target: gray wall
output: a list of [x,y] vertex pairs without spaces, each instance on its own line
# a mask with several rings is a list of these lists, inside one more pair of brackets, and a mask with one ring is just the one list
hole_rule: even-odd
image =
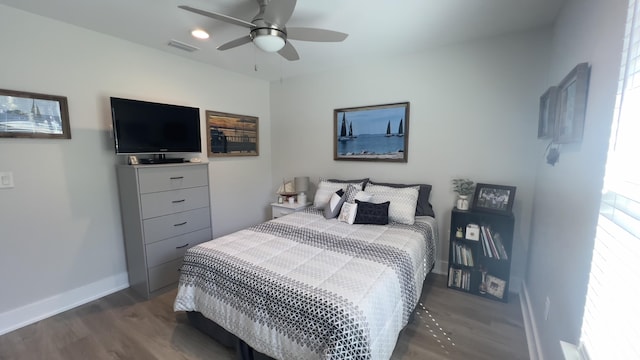
[[[535,168],[531,166],[541,154],[536,148],[538,99],[548,67],[550,32],[536,31],[465,43],[383,62],[367,61],[358,66],[331,72],[302,76],[271,84],[271,105],[273,121],[273,181],[307,174],[316,185],[319,177],[356,178],[367,177],[379,181],[432,183],[431,201],[435,209],[440,231],[438,272],[445,271],[448,252],[449,217],[456,196],[451,189],[451,178],[468,177],[477,182],[517,186],[515,207],[516,229],[512,271],[512,289],[518,289],[524,276],[535,173]],[[355,162],[333,161],[333,109],[399,102],[410,101],[410,114],[408,163]]]
[[147,48],[0,5],[0,41],[2,48],[0,62],[0,88],[67,96],[69,104],[72,140],[0,139],[0,171],[13,171],[16,188],[0,190],[0,285],[2,289],[0,300],[0,334],[26,321],[104,294],[127,285],[126,267],[114,164],[121,160],[114,155],[110,126],[109,96],[117,96],[200,107],[203,119],[205,109],[258,116],[260,120],[260,157],[229,160],[212,160],[210,166],[213,233],[219,235],[265,220],[271,198],[271,161],[269,91],[269,84]]
[[[627,2],[623,0],[571,0],[565,6],[556,22],[553,37],[552,56],[545,86],[555,85],[579,62],[589,62],[592,66],[583,143],[562,146],[560,160],[555,166],[547,165],[542,155],[549,141],[539,141],[535,165],[536,169],[535,191],[528,267],[525,285],[530,301],[530,310],[537,328],[539,350],[541,358],[554,359],[561,358],[559,340],[577,343],[579,339],[601,189],[618,79]],[[551,306],[548,320],[544,320],[545,297],[550,299]]]

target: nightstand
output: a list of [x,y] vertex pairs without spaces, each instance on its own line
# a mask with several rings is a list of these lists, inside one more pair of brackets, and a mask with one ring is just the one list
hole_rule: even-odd
[[279,217],[299,211],[308,207],[313,203],[309,202],[302,204],[295,202],[294,204],[290,204],[287,202],[282,204],[276,203],[271,203],[272,211],[272,219],[275,219]]

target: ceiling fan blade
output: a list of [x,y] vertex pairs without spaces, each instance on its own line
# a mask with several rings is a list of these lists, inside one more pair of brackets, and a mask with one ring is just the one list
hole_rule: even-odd
[[248,28],[253,28],[255,25],[249,22],[222,14],[215,13],[203,10],[197,9],[189,6],[183,5],[177,6],[184,10],[222,21],[232,24],[242,26]]
[[243,37],[242,37],[228,42],[217,47],[217,50],[223,51],[243,45],[252,41],[251,37],[248,35]]
[[269,23],[274,25],[285,26],[287,22],[292,15],[296,5],[297,0],[271,0],[267,5],[263,16],[264,20]]
[[291,43],[287,41],[282,49],[277,52],[286,59],[290,61],[295,61],[300,59],[300,58],[296,50]]
[[348,37],[348,34],[331,30],[312,28],[298,27],[286,28],[286,30],[288,39],[299,40],[303,41],[324,42],[340,42],[344,40]]

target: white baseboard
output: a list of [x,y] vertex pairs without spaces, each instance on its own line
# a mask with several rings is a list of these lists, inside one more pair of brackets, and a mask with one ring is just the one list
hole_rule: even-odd
[[448,275],[448,263],[447,261],[437,260],[434,267],[433,272],[437,274],[444,275]]
[[527,288],[524,280],[521,284],[520,299],[522,312],[530,358],[532,360],[544,360],[542,349],[536,323]]
[[81,305],[115,292],[129,287],[128,276],[126,272],[124,272],[56,295],[0,314],[0,335],[4,334]]

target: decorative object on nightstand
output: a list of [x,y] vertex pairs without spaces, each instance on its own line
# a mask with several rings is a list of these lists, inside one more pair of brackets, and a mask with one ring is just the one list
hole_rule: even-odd
[[289,198],[296,195],[295,189],[293,181],[286,181],[283,177],[283,181],[276,193],[282,197],[283,197],[283,202],[287,202],[288,198]]
[[469,196],[474,193],[474,182],[468,179],[457,178],[452,180],[453,188],[454,192],[458,193],[458,198],[456,202],[456,207],[460,210],[469,210]]
[[[496,212],[481,211],[474,209],[465,211],[454,208],[451,213],[451,229],[448,270],[448,287],[457,290],[504,302],[508,302],[508,294],[512,248],[513,244],[514,216],[509,212],[500,213]],[[459,238],[456,234],[460,228],[467,230],[464,238]]]
[[308,191],[309,187],[309,177],[296,177],[294,178],[295,190],[297,194],[297,202],[300,204],[304,204],[307,202],[307,198],[306,193]]

